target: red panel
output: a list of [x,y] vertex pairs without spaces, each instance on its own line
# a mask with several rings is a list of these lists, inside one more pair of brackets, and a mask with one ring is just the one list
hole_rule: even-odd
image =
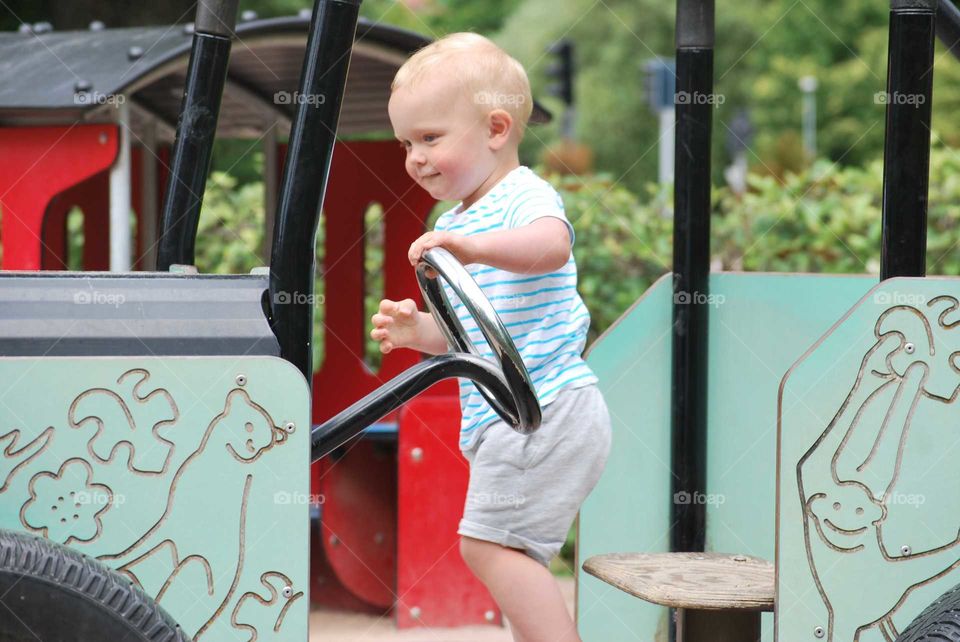
[[395,597],[396,539],[396,483],[397,478],[395,448],[390,444],[361,441],[352,448],[339,460],[329,461],[322,479],[324,502],[322,512],[322,534],[326,556],[340,581],[355,595],[370,604],[386,609],[393,605]]
[[55,195],[109,167],[117,154],[116,127],[109,125],[76,125],[68,127],[46,127],[0,128],[0,231],[4,247],[2,267],[6,269],[35,270],[41,267],[41,241],[43,217],[49,203]]
[[[492,611],[495,624],[501,621],[500,612],[486,588],[472,574],[460,556],[457,529],[464,505],[469,471],[468,464],[459,451],[460,410],[457,396],[421,396],[408,403],[400,413],[398,457],[398,552],[397,593],[402,598],[396,609],[398,627],[428,626],[439,627],[488,623],[485,614]],[[419,618],[411,617],[413,607],[419,608]]]
[[[379,202],[385,210],[385,295],[394,298],[418,297],[414,273],[406,258],[408,246],[425,230],[425,220],[435,201],[425,192],[415,186],[403,169],[403,151],[393,142],[337,142],[324,206],[325,246],[324,256],[325,304],[325,355],[314,377],[313,419],[317,423],[329,418],[421,359],[415,352],[403,350],[384,356],[380,373],[371,372],[364,362],[365,339],[370,327],[364,309],[364,213],[371,202]],[[329,470],[344,466],[340,479],[362,479],[367,460],[349,455],[339,462],[322,462],[325,477],[316,466],[313,472],[313,491],[328,498],[323,520],[334,514],[343,516],[332,528],[342,530],[340,549],[332,549],[327,536],[321,547],[314,546],[314,556],[324,555],[344,588],[376,605],[393,596],[396,557],[386,558],[368,547],[358,532],[365,520],[384,525],[389,518],[389,532],[383,536],[395,542],[396,480],[394,463],[390,463],[391,477],[367,472],[369,479],[364,480],[362,502],[342,503],[341,492],[332,488]],[[341,601],[341,597],[326,595],[338,591],[338,583],[328,582],[322,587],[314,579],[313,590],[318,602]],[[390,579],[383,593],[370,582],[371,577]],[[285,157],[285,147],[280,145],[280,164]],[[354,551],[354,555],[343,555],[344,550]]]
[[84,212],[84,228],[83,269],[92,271],[109,269],[109,171],[104,171],[78,184],[68,188],[51,199],[42,223],[44,249],[41,270],[66,270],[66,215],[72,207],[77,206]]

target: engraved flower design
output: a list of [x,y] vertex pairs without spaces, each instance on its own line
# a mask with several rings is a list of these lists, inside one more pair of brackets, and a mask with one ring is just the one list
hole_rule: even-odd
[[21,509],[21,521],[24,526],[58,543],[68,544],[73,540],[87,542],[97,539],[102,529],[100,518],[102,513],[109,509],[113,502],[113,494],[107,486],[91,483],[92,469],[86,461],[79,459],[70,459],[63,464],[57,473],[43,472],[34,476],[29,483],[30,498]]

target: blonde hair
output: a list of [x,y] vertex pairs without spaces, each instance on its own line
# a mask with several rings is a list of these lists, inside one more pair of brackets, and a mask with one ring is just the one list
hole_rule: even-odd
[[437,73],[453,79],[460,88],[485,114],[495,109],[501,109],[510,114],[519,137],[522,138],[523,133],[532,112],[533,102],[528,77],[522,65],[486,37],[474,33],[462,32],[448,35],[420,49],[403,64],[397,72],[391,85],[391,93],[401,88],[413,86],[426,77]]

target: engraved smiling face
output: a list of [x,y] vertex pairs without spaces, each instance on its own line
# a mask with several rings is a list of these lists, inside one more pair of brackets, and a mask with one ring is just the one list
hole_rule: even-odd
[[860,538],[870,533],[868,527],[885,519],[886,512],[883,504],[874,499],[866,487],[856,482],[843,482],[828,494],[818,493],[812,496],[807,503],[808,511],[821,525],[818,530],[831,544],[840,548],[848,548],[859,545]]
[[279,431],[264,410],[255,404],[241,391],[233,391],[229,396],[225,412],[220,421],[225,429],[221,434],[226,437],[226,448],[236,457],[243,460],[251,460],[272,446]]

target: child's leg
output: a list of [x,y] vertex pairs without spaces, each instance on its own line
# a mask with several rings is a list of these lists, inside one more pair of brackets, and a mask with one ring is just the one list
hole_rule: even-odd
[[465,536],[461,540],[461,553],[465,562],[490,591],[499,606],[510,622],[515,640],[519,642],[580,642],[576,627],[569,614],[558,584],[548,569],[521,551]]

